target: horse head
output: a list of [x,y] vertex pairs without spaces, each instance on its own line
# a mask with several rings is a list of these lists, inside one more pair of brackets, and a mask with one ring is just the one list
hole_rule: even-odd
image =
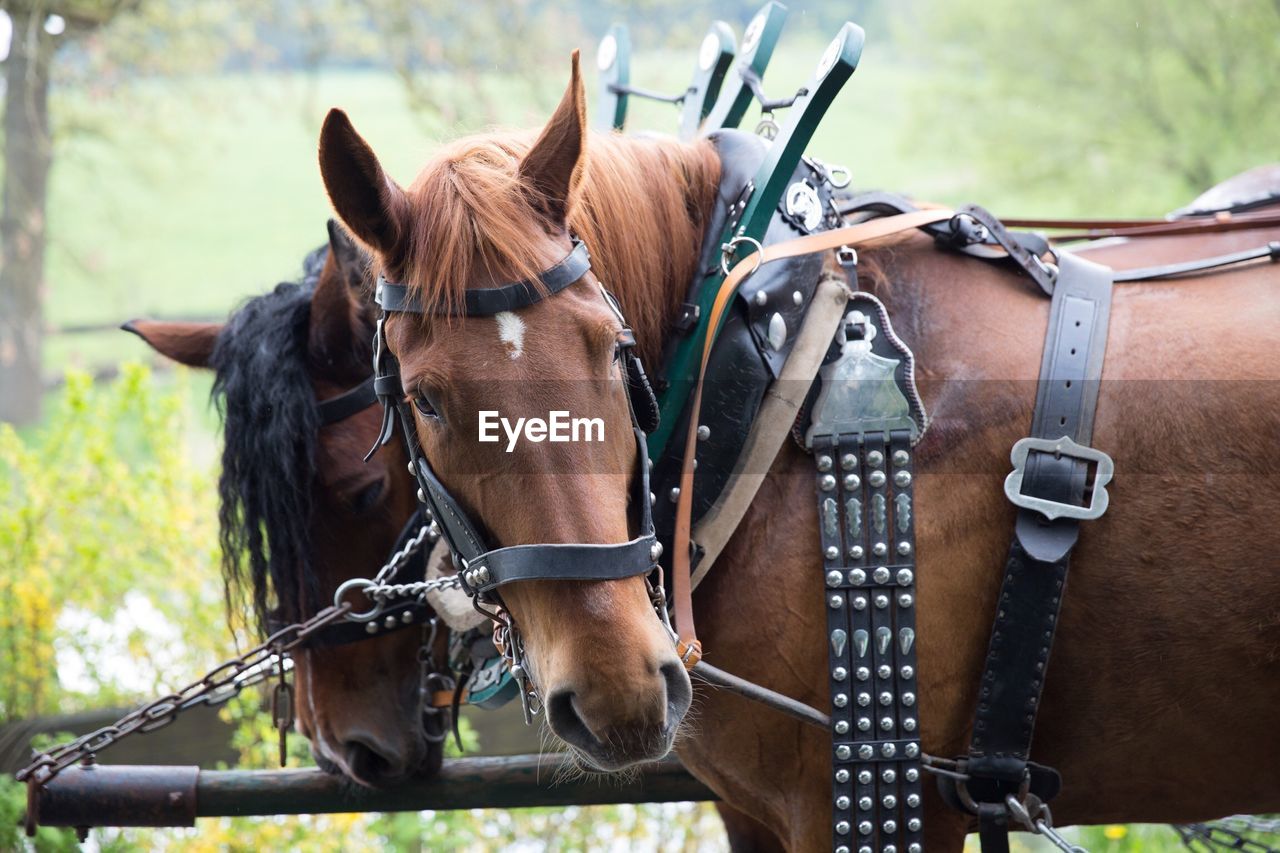
[[[230,600],[249,588],[261,628],[304,619],[330,603],[339,585],[353,576],[368,577],[383,563],[416,507],[401,448],[365,463],[360,460],[379,432],[378,412],[369,406],[329,423],[320,413],[324,404],[369,379],[373,315],[365,281],[369,258],[332,222],[329,245],[307,257],[306,282],[283,285],[246,303],[226,324],[135,320],[125,326],[159,352],[183,364],[216,371],[214,390],[224,417],[225,442],[219,486],[224,572]],[[417,653],[424,631],[416,626],[351,643],[315,643],[294,651],[296,716],[319,764],[368,786],[384,785],[415,773],[434,773],[442,758],[441,747],[424,736]]]

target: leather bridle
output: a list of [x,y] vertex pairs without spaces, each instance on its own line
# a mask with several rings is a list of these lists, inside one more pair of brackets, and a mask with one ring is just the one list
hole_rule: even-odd
[[[406,399],[397,359],[386,349],[385,324],[388,314],[401,313],[480,317],[521,310],[563,291],[590,272],[590,257],[585,245],[575,237],[571,251],[560,262],[540,273],[536,279],[517,281],[494,288],[466,290],[463,306],[423,305],[410,287],[379,277],[375,298],[383,313],[376,326],[374,345],[375,390],[384,407],[383,429],[372,453],[392,439],[396,420],[400,424],[410,461],[409,468],[419,484],[418,498],[437,519],[465,591],[476,608],[494,622],[494,640],[518,682],[527,722],[541,703],[523,660],[523,645],[513,620],[501,601],[500,588],[509,583],[526,580],[616,580],[655,573],[662,551],[651,516],[646,428],[653,429],[657,404],[635,351],[635,339],[615,298],[601,286],[600,294],[623,327],[616,342],[616,358],[625,372],[629,413],[636,444],[636,467],[630,503],[637,514],[635,538],[618,544],[548,543],[494,546],[434,472],[417,439],[412,405]],[[656,613],[670,631],[661,579],[648,585]]]

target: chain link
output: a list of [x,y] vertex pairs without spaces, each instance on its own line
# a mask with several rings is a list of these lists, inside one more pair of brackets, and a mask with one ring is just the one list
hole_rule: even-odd
[[1220,849],[1244,851],[1248,853],[1277,853],[1280,849],[1244,835],[1246,832],[1272,835],[1280,833],[1280,820],[1239,815],[1208,823],[1198,823],[1172,826],[1187,848],[1194,851],[1211,851]]

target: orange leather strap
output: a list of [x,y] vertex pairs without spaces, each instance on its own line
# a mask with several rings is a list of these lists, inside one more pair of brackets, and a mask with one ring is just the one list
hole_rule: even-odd
[[672,588],[675,625],[678,634],[677,651],[688,670],[702,658],[702,649],[696,635],[692,608],[691,553],[692,505],[697,432],[706,368],[715,339],[727,308],[740,285],[763,264],[779,259],[841,248],[864,248],[873,243],[896,242],[906,238],[914,229],[951,219],[955,212],[945,209],[928,209],[876,219],[843,228],[821,232],[771,245],[739,261],[721,283],[711,310],[690,411],[689,428],[686,436],[674,535],[674,552],[672,556]]

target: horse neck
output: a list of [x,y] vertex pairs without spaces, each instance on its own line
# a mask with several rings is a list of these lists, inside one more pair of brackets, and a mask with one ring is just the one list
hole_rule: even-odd
[[720,173],[720,161],[709,141],[685,143],[671,139],[639,138],[600,135],[591,138],[589,163],[581,197],[571,224],[591,249],[597,276],[615,295],[637,336],[641,358],[655,366],[697,270],[703,234],[713,206]]

